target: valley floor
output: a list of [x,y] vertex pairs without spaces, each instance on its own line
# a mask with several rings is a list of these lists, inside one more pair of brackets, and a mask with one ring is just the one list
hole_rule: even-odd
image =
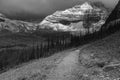
[[119,80],[120,76],[120,32],[116,32],[116,33],[101,40],[85,45],[80,47],[76,49],[72,49],[61,52],[58,53],[50,57],[42,59],[37,60],[33,62],[28,63],[21,67],[16,69],[12,69],[4,73],[0,74],[0,80]]

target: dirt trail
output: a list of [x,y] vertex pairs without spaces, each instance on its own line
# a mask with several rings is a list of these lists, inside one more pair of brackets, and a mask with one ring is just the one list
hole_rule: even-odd
[[[78,51],[75,47],[74,49],[67,50],[54,55],[48,58],[37,60],[31,63],[29,63],[21,67],[16,69],[12,69],[6,72],[1,74],[0,76],[0,80],[24,80],[22,79],[29,80],[41,80],[39,79],[48,80],[71,80],[67,78],[68,76],[71,77],[71,72],[76,68],[78,61],[79,53],[79,49]],[[35,75],[37,76],[34,76]],[[65,79],[66,78],[68,79]]]
[[58,64],[56,68],[52,71],[50,76],[48,80],[68,80],[72,79],[72,74],[71,74],[74,70],[74,69],[78,67],[79,51],[80,52],[79,50],[77,50],[70,52],[69,55],[68,55],[61,60]]

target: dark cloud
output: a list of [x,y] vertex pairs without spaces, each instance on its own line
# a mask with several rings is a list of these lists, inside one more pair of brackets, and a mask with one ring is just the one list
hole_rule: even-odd
[[[20,18],[28,18],[26,19],[31,18],[39,18],[39,17],[47,15],[52,13],[57,10],[62,10],[73,6],[77,4],[80,4],[88,0],[0,0],[0,12],[4,13],[5,14],[11,16],[9,17]],[[117,4],[118,0],[90,0],[93,1],[102,1],[107,7],[114,8],[115,5]]]

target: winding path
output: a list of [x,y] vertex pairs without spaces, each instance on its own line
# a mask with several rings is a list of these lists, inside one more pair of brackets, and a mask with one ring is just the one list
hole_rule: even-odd
[[74,77],[73,75],[72,77],[72,73],[74,70],[75,69],[78,67],[79,51],[80,52],[79,50],[76,50],[71,52],[58,63],[56,68],[52,71],[51,72],[50,76],[49,76],[48,80],[71,80],[73,76]]

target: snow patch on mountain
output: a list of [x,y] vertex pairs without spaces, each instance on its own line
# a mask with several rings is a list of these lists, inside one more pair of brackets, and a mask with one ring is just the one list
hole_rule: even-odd
[[7,18],[2,14],[0,14],[0,31],[5,30],[11,31],[12,32],[16,32],[14,33],[19,32],[31,32],[37,30],[37,28],[38,24],[28,22],[17,20],[12,20]]
[[17,20],[12,20],[7,18],[2,14],[0,14],[0,31],[5,30],[3,29],[13,32],[31,32],[41,29],[47,29],[57,31],[65,31],[78,32],[82,34],[84,34],[88,33],[89,30],[89,33],[94,33],[92,32],[98,31],[100,30],[102,25],[104,24],[106,19],[108,15],[108,13],[106,9],[105,10],[104,6],[98,7],[88,2],[85,2],[85,3],[81,5],[77,5],[71,8],[67,9],[63,11],[57,11],[51,15],[48,15],[42,22],[38,23],[33,23]]
[[97,8],[99,7],[95,6],[88,2],[85,2],[85,3],[81,5],[77,5],[72,8],[67,9],[63,11],[57,11],[51,15],[47,16],[39,25],[40,25],[40,28],[49,29],[51,29],[57,31],[76,31],[80,32],[84,34],[88,32],[85,31],[90,31],[92,33],[95,31],[99,31],[99,30],[103,24],[104,24],[106,19],[108,15],[108,13],[106,9],[102,9],[104,8],[101,6],[102,8]]

